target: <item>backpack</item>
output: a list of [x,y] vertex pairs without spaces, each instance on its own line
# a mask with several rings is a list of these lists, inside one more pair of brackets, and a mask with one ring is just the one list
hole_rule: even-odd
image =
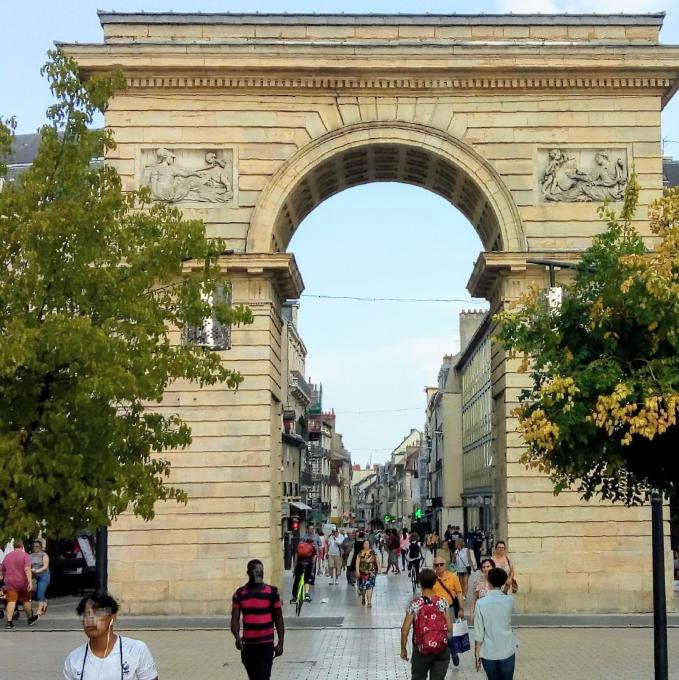
[[445,617],[444,613],[438,608],[438,603],[442,598],[435,596],[431,598],[424,596],[419,598],[421,605],[414,621],[414,639],[419,652],[424,655],[437,654],[448,649],[448,635]]
[[312,544],[303,541],[298,544],[297,549],[297,557],[300,559],[307,560],[312,558],[314,554],[314,548]]
[[410,543],[408,550],[409,552],[408,554],[410,559],[413,560],[421,557],[421,553],[419,545],[416,543]]

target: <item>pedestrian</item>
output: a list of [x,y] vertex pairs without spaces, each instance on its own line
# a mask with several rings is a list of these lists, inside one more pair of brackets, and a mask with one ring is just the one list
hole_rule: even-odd
[[348,563],[347,574],[347,580],[350,585],[355,585],[357,581],[357,575],[356,564],[358,556],[362,549],[365,538],[365,533],[360,531],[356,533],[352,548],[352,554]]
[[390,569],[396,573],[400,573],[400,569],[398,565],[398,551],[400,548],[400,541],[397,533],[395,529],[387,529],[386,535],[387,567],[384,573],[388,575]]
[[469,576],[473,571],[477,569],[477,564],[473,552],[467,547],[465,547],[464,540],[460,538],[456,540],[455,562],[457,575],[462,585],[463,589],[466,593]]
[[[446,600],[448,604],[453,610],[453,619],[464,618],[464,597],[461,584],[457,575],[448,570],[444,556],[436,556],[434,559],[434,570],[436,577],[436,581],[433,587],[433,592],[438,596]],[[458,666],[460,662],[458,654],[454,651],[451,642],[450,647],[450,652],[454,667]]]
[[365,540],[363,544],[362,548],[357,557],[358,587],[361,598],[362,605],[367,605],[368,609],[372,607],[372,597],[377,575],[380,569],[380,564],[379,559],[376,553],[370,546],[369,541]]
[[453,526],[449,524],[446,529],[444,533],[444,541],[448,550],[449,554],[448,561],[453,563],[454,559],[454,547]]
[[[274,657],[283,655],[284,635],[285,633],[281,602],[277,587],[264,583],[264,573],[263,562],[254,558],[247,563],[248,582],[235,591],[232,598],[231,631],[235,639],[235,648],[241,651],[241,660],[250,680],[270,680]],[[277,641],[274,645],[274,625],[277,633]],[[241,614],[242,616],[242,636],[241,633]]]
[[508,553],[506,543],[502,540],[498,540],[495,545],[492,558],[497,568],[503,569],[506,573],[508,578],[504,588],[505,592],[508,592],[512,585],[515,575],[513,565]]
[[32,613],[31,599],[32,583],[31,560],[29,556],[25,551],[22,538],[14,538],[14,549],[5,556],[2,563],[3,586],[6,600],[6,629],[13,629],[15,625],[13,619],[17,603],[22,604],[27,617],[27,622],[30,627],[38,620],[38,616]]
[[348,568],[349,555],[353,546],[353,532],[346,532],[341,528],[340,533],[343,539],[341,544],[340,549],[342,560],[342,569],[345,570]]
[[327,544],[324,533],[323,531],[319,531],[316,538],[317,558],[317,562],[316,574],[321,575],[325,572],[327,576],[327,566],[324,566],[327,548]]
[[32,542],[32,551],[30,555],[32,576],[36,581],[35,599],[37,602],[37,609],[36,614],[41,617],[46,613],[47,609],[46,590],[50,582],[49,556],[43,549],[43,544],[38,538]]
[[344,528],[341,528],[339,532],[341,539],[340,550],[342,561],[342,570],[346,569],[350,551],[351,551],[352,544],[349,533],[346,533]]
[[328,539],[328,568],[330,579],[330,585],[338,585],[338,579],[342,569],[342,545],[344,542],[344,536],[341,536],[336,529],[333,529]]
[[414,628],[411,661],[411,680],[444,680],[450,661],[448,642],[448,636],[452,634],[452,624],[447,600],[436,595],[433,589],[436,582],[436,574],[430,569],[423,569],[419,575],[421,594],[413,598],[408,605],[401,629],[401,659],[408,661],[407,644],[410,628]]
[[503,589],[508,579],[507,573],[504,569],[495,567],[489,570],[487,578],[490,585],[489,591],[476,605],[474,631],[476,664],[477,671],[483,666],[488,680],[513,680],[515,667],[517,641],[514,636],[511,624],[514,602],[513,596],[504,593]]
[[403,527],[401,536],[400,541],[400,553],[401,557],[402,569],[404,572],[406,569],[407,555],[409,547],[410,542],[409,538],[409,534],[407,528]]
[[477,564],[481,564],[481,551],[485,540],[485,536],[483,530],[477,527],[474,531],[473,536],[473,541],[472,546]]
[[435,560],[436,556],[438,547],[439,539],[438,533],[434,530],[429,536],[429,541],[427,546],[432,554],[432,556]]
[[118,635],[114,630],[119,606],[115,599],[107,593],[85,595],[76,607],[76,611],[81,620],[88,642],[72,650],[66,658],[63,669],[63,675],[66,680],[151,680],[158,680],[158,672],[153,658],[146,644],[142,641]]
[[471,607],[470,624],[474,624],[475,609],[477,601],[485,596],[490,588],[490,585],[487,577],[490,569],[495,568],[496,566],[492,558],[486,558],[481,561],[481,566],[482,578],[478,580],[474,588],[473,598]]
[[315,557],[316,557],[316,547],[313,538],[308,537],[298,543],[295,558],[295,564],[293,570],[293,576],[292,597],[289,603],[294,604],[296,601],[300,578],[304,578],[305,601],[311,602],[311,598],[309,592],[310,586],[313,582]]
[[409,544],[407,560],[408,566],[408,575],[411,576],[412,569],[415,569],[416,578],[419,582],[419,576],[420,568],[424,558],[422,552],[419,535],[414,532],[409,535]]

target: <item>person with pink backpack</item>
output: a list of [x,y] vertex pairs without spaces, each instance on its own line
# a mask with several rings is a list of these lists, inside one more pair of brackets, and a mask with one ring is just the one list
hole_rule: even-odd
[[436,595],[433,589],[437,579],[433,569],[423,569],[419,575],[421,594],[413,598],[407,608],[401,630],[401,659],[408,661],[407,642],[411,627],[413,630],[413,640],[411,660],[412,680],[444,680],[450,661],[450,655],[447,636],[452,635],[452,623],[447,600]]

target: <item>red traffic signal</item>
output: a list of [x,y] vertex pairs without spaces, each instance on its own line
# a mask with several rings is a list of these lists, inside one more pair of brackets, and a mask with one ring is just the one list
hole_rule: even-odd
[[300,521],[298,517],[293,517],[289,518],[289,527],[290,531],[299,531],[300,527]]

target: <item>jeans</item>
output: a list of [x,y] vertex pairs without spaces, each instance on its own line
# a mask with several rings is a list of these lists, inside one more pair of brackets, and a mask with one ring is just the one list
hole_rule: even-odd
[[412,680],[444,680],[450,661],[450,654],[448,648],[437,654],[432,654],[424,655],[419,652],[416,645],[413,645],[411,664],[412,672]]
[[268,644],[244,644],[241,653],[241,659],[248,675],[248,680],[270,680],[272,669],[274,654],[274,646],[272,642]]
[[46,601],[45,593],[46,595],[46,590],[50,582],[50,573],[51,572],[47,571],[42,573],[35,576],[36,582],[36,588],[35,599],[39,602]]
[[488,680],[513,680],[515,665],[515,653],[511,657],[500,660],[489,660],[482,657],[481,661]]

